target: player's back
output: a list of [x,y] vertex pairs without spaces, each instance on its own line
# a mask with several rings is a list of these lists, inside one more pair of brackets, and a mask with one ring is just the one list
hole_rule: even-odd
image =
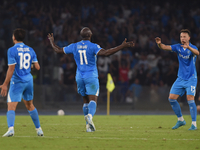
[[94,77],[98,77],[98,73],[96,63],[96,56],[100,49],[103,49],[98,45],[93,43],[87,40],[82,40],[82,41],[75,43],[71,44],[63,49],[66,54],[69,53],[73,53],[75,61],[77,65],[77,69],[76,76],[83,77],[83,78]]
[[30,72],[31,70],[31,66],[32,62],[37,62],[37,58],[35,53],[33,49],[32,48],[28,46],[23,43],[18,43],[13,46],[14,47],[9,48],[8,53],[8,65],[10,65],[15,64],[15,68],[11,81],[13,81],[18,82],[16,81],[22,82],[26,82],[32,79],[32,76]]

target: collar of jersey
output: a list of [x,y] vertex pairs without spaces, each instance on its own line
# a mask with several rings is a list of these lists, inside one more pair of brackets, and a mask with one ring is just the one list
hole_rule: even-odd
[[88,40],[83,40],[80,42],[91,42]]
[[20,45],[24,45],[23,41],[22,43],[16,43],[15,46]]

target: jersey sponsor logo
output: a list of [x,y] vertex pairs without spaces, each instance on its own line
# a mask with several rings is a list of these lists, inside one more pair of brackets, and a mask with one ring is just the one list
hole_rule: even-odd
[[182,54],[179,54],[179,57],[182,57],[184,59],[189,59],[190,57],[190,55],[183,56]]

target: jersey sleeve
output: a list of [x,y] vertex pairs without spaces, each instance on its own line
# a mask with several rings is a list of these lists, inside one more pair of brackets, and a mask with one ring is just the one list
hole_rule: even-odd
[[74,45],[76,44],[72,43],[74,44],[71,44],[63,48],[64,53],[67,54],[73,53],[74,49]]
[[171,45],[171,46],[173,52],[177,52],[179,47],[180,47],[180,44],[173,44],[175,45]]
[[35,52],[34,50],[33,53],[32,63],[34,63],[38,62],[36,53]]
[[96,54],[102,49],[98,44],[94,44],[93,49],[94,55],[98,55]]
[[14,53],[11,52],[11,49],[8,49],[7,55],[8,57],[8,65],[13,65],[17,63],[16,59],[15,58]]

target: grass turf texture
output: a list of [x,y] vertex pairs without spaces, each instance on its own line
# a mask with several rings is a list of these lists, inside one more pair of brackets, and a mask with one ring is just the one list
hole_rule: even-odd
[[[191,125],[191,119],[189,115],[185,115],[186,125],[176,130],[172,130],[171,127],[174,126],[177,120],[174,115],[150,115],[142,116],[144,115],[114,116],[102,116],[96,115],[93,120],[95,124],[97,131],[92,133],[86,133],[85,128],[85,122],[83,116],[77,116],[74,115],[70,116],[40,116],[41,125],[44,132],[45,137],[37,137],[31,118],[28,116],[16,116],[15,125],[15,137],[0,137],[0,150],[7,150],[11,149],[16,150],[24,150],[22,149],[30,150],[34,149],[41,150],[48,150],[85,149],[102,149],[135,149],[146,150],[157,149],[168,150],[179,149],[183,150],[196,149],[200,149],[200,129],[193,131],[187,131]],[[6,116],[0,116],[0,135],[3,135],[7,130]],[[200,120],[199,115],[197,119]],[[200,124],[198,120],[197,124]]]

